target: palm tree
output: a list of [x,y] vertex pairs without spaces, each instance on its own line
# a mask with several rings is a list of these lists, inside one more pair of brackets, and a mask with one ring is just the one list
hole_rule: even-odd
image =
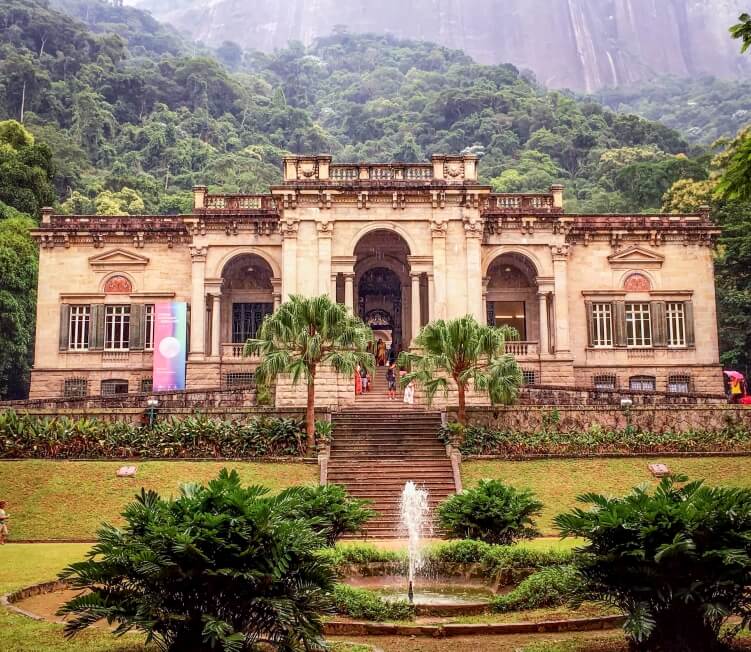
[[461,423],[466,423],[466,390],[471,381],[476,389],[488,393],[492,403],[511,404],[515,399],[522,381],[522,372],[512,355],[505,353],[505,340],[518,339],[517,330],[506,326],[497,327],[481,325],[471,315],[452,320],[437,320],[426,325],[415,340],[417,352],[404,352],[400,355],[399,364],[412,370],[403,377],[402,383],[406,384],[413,380],[424,386],[430,402],[439,389],[448,390],[448,375],[456,383],[458,390],[459,409],[458,418]]
[[368,343],[372,341],[372,332],[360,319],[352,315],[344,305],[333,302],[325,295],[310,298],[294,295],[264,320],[256,339],[248,339],[244,351],[245,355],[261,354],[262,360],[256,371],[256,378],[261,385],[273,383],[279,374],[290,374],[292,381],[295,385],[303,378],[307,386],[306,430],[308,451],[315,446],[315,380],[320,365],[330,365],[336,372],[352,378],[358,363],[369,369],[373,369],[373,356],[366,351]]

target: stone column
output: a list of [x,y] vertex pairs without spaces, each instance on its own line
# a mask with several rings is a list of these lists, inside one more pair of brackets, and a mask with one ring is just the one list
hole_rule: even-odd
[[433,260],[434,297],[430,301],[430,320],[446,319],[447,315],[446,297],[447,293],[446,242],[447,222],[433,221],[431,225]]
[[285,302],[289,297],[297,292],[297,238],[299,222],[295,221],[285,221],[280,224],[283,239],[282,246],[282,298]]
[[568,245],[551,245],[553,261],[555,292],[556,352],[569,355],[570,349],[569,311],[567,285],[567,275]]
[[487,297],[488,291],[488,286],[490,281],[490,277],[482,277],[482,303],[483,315],[482,324],[495,325],[489,323],[488,318],[488,301]]
[[272,286],[273,306],[273,310],[276,311],[279,307],[281,303],[282,291],[282,279],[278,278],[272,278],[271,281]]
[[428,272],[427,276],[428,288],[428,314],[427,318],[429,323],[436,319],[435,314],[435,291],[434,274]]
[[420,272],[410,272],[411,282],[411,337],[413,343],[419,333],[421,324],[420,315]]
[[330,276],[330,295],[333,302],[337,302],[337,280],[338,274],[333,272]]
[[478,222],[465,222],[465,226],[467,262],[467,312],[476,318],[478,322],[483,323],[487,320],[483,315],[482,296],[481,244],[482,232],[482,224]]
[[541,355],[545,355],[549,353],[548,317],[547,304],[547,293],[543,291],[538,291],[539,309],[539,352]]
[[191,247],[192,268],[191,273],[192,291],[191,295],[190,344],[190,359],[203,359],[205,355],[205,328],[206,318],[205,287],[205,267],[207,251],[207,247]]
[[212,294],[212,325],[211,338],[212,344],[211,355],[217,359],[221,357],[221,292],[219,291]]
[[353,314],[356,314],[354,303],[354,276],[355,276],[353,272],[344,273],[345,287],[345,295],[344,302],[346,307],[352,310]]
[[330,295],[331,289],[331,285],[329,280],[331,275],[331,260],[332,234],[333,226],[331,222],[317,222],[318,238],[318,272],[319,294],[324,295],[329,294],[334,302],[336,299],[335,294]]

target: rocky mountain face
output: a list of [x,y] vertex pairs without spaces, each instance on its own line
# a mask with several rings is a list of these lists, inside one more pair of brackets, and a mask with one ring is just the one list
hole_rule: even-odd
[[314,38],[330,34],[335,27],[344,25],[352,32],[390,33],[400,37],[426,40],[463,50],[482,63],[510,62],[521,68],[531,69],[540,81],[550,87],[588,91],[645,80],[659,73],[686,76],[709,74],[724,78],[738,78],[751,74],[751,57],[738,55],[739,44],[728,37],[728,28],[748,6],[748,0],[471,0],[228,0],[126,0],[212,46],[231,40],[244,47],[268,51],[286,46],[290,39],[310,43]]

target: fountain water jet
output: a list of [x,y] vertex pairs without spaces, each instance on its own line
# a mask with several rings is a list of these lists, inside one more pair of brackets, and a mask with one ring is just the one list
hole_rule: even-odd
[[401,522],[408,535],[408,597],[411,604],[414,600],[414,578],[422,563],[420,552],[421,541],[424,535],[425,527],[429,525],[429,510],[428,491],[417,487],[412,480],[405,484],[401,497],[400,510]]

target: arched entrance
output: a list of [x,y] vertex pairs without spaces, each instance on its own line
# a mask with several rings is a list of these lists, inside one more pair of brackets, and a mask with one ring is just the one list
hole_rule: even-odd
[[354,285],[355,289],[355,303],[357,314],[372,327],[375,339],[383,339],[388,350],[392,347],[403,348],[411,336],[409,329],[409,308],[411,304],[409,250],[408,245],[400,235],[392,231],[381,229],[366,234],[355,247]]
[[249,338],[255,337],[264,318],[273,311],[274,302],[272,281],[273,271],[267,262],[256,254],[242,254],[230,260],[222,271],[221,312],[221,340],[224,346],[242,344]]
[[519,253],[506,253],[495,259],[488,270],[487,280],[486,304],[488,324],[497,326],[506,325],[514,327],[519,334],[519,339],[524,342],[536,342],[539,338],[539,302],[537,296],[537,270],[529,259]]

